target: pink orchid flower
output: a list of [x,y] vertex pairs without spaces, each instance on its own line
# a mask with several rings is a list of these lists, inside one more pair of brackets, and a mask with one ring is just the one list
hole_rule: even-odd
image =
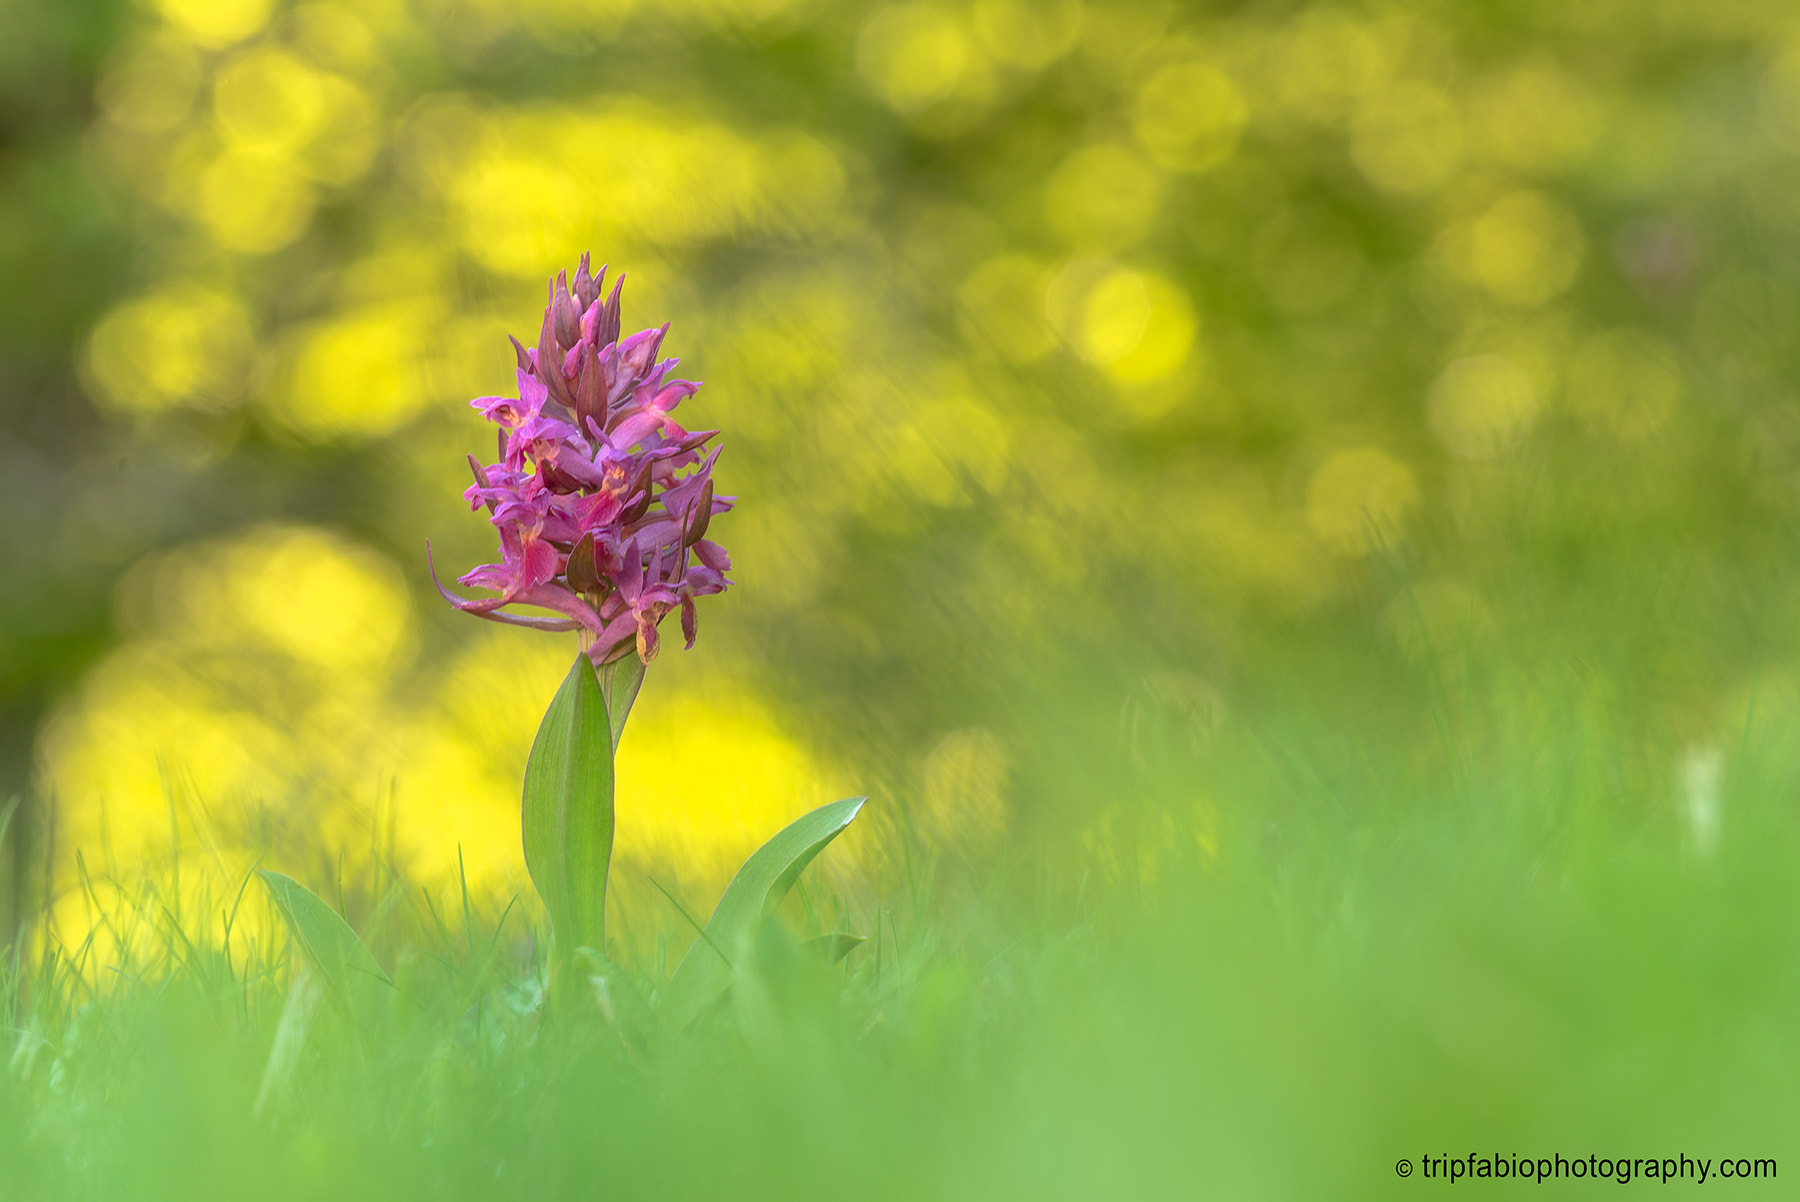
[[[647,664],[659,652],[658,624],[678,608],[686,644],[691,648],[696,635],[695,597],[724,592],[731,561],[722,546],[705,538],[712,518],[733,508],[735,498],[716,495],[712,475],[720,449],[701,453],[718,431],[688,432],[670,414],[701,385],[668,376],[679,360],[657,359],[668,325],[620,338],[620,278],[603,301],[604,267],[594,275],[584,254],[571,285],[565,272],[553,279],[538,343],[530,349],[514,340],[519,396],[478,398],[470,403],[499,428],[499,463],[484,465],[469,457],[476,483],[463,493],[473,509],[486,508],[500,539],[501,562],[482,565],[457,578],[464,585],[495,590],[497,597],[462,599],[438,582],[439,591],[456,608],[483,618],[549,630],[577,630],[596,665],[635,653]],[[558,617],[502,612],[516,604],[548,609]]]

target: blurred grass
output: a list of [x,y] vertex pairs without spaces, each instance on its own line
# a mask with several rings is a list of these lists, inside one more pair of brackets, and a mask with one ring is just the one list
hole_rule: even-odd
[[[1575,675],[1537,676],[1505,657],[1482,665],[1512,689],[1472,688],[1470,705],[1570,717],[1495,738],[1456,769],[1347,745],[1299,717],[1222,725],[1179,778],[1151,771],[1144,792],[1207,790],[1222,855],[1191,837],[1191,811],[1144,799],[1099,842],[1019,848],[996,873],[958,883],[956,867],[920,848],[916,888],[867,901],[809,876],[811,907],[871,939],[841,967],[823,967],[795,943],[811,921],[799,904],[764,940],[726,1008],[681,1037],[622,1045],[596,1009],[543,1013],[529,919],[478,908],[466,926],[457,896],[403,885],[359,919],[397,984],[356,1032],[328,1011],[287,1092],[263,1119],[250,1117],[289,973],[282,940],[238,940],[230,962],[201,936],[202,915],[160,910],[152,892],[134,909],[156,934],[138,960],[90,979],[48,959],[4,992],[19,1046],[0,1082],[0,1144],[13,1197],[524,1196],[604,1189],[634,1196],[1085,1197],[1194,1192],[1246,1197],[1392,1197],[1395,1159],[1428,1155],[1784,1156],[1795,1116],[1796,827],[1783,788],[1791,731],[1752,728],[1721,776],[1722,834],[1708,845],[1674,804],[1683,785],[1665,774],[1631,784],[1643,745],[1592,710]],[[642,954],[627,968],[651,994],[673,965]],[[1557,1196],[1591,1184],[1505,1187]],[[1441,714],[1454,742],[1470,732],[1455,714]]]

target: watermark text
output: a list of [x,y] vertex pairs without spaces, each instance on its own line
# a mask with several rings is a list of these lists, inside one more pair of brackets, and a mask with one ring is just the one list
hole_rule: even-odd
[[1689,1181],[1699,1184],[1730,1179],[1776,1179],[1777,1165],[1775,1158],[1719,1157],[1613,1157],[1596,1155],[1539,1157],[1471,1152],[1460,1156],[1441,1153],[1397,1160],[1396,1175],[1452,1183],[1468,1180],[1499,1179],[1527,1180],[1537,1182],[1588,1179],[1626,1184],[1638,1180]]

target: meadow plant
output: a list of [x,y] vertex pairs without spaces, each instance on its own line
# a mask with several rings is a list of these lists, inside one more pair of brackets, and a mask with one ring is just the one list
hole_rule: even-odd
[[[572,282],[563,271],[552,282],[536,347],[514,340],[518,396],[477,398],[470,403],[498,428],[497,463],[468,459],[475,481],[464,494],[474,511],[485,509],[500,538],[500,559],[460,575],[459,582],[498,593],[478,600],[460,597],[432,577],[453,607],[484,619],[579,636],[572,666],[542,720],[527,763],[520,812],[527,871],[551,918],[551,993],[568,997],[567,983],[586,971],[602,991],[622,978],[605,953],[605,905],[614,829],[614,754],[626,719],[660,643],[658,625],[677,609],[688,648],[697,636],[695,597],[724,592],[731,561],[723,546],[707,538],[712,518],[731,509],[736,498],[716,495],[712,474],[720,448],[705,449],[718,430],[686,431],[671,414],[700,384],[670,377],[677,359],[657,360],[668,325],[621,337],[621,277],[603,297],[605,266],[596,275],[584,254]],[[781,831],[743,864],[661,995],[665,1015],[684,1025],[728,986],[737,949],[813,858],[853,820],[866,798],[856,797],[818,808]],[[264,877],[295,938],[331,993],[349,1002],[355,981],[383,975],[374,958],[329,906],[288,877],[265,871]],[[516,613],[514,605],[552,611],[550,615]],[[839,956],[854,945],[833,942]]]

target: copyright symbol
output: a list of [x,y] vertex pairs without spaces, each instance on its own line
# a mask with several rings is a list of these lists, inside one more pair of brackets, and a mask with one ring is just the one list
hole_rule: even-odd
[[1398,1175],[1403,1178],[1408,1177],[1413,1173],[1413,1167],[1412,1163],[1409,1159],[1401,1158],[1396,1165],[1396,1171]]

